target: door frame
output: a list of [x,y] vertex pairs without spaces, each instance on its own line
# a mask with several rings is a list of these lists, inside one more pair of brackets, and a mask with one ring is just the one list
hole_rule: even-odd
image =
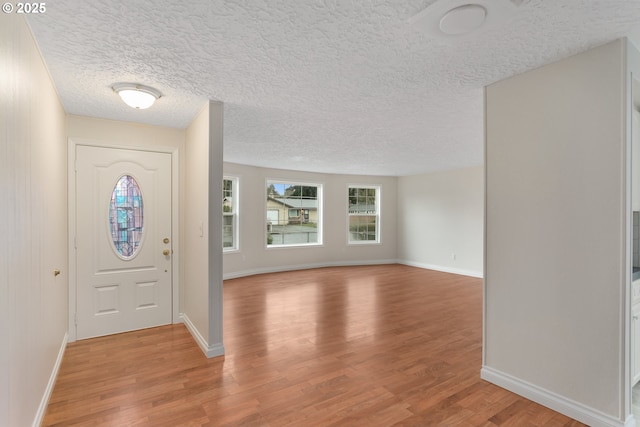
[[83,138],[68,137],[68,161],[67,165],[68,179],[67,193],[68,205],[68,264],[69,278],[68,297],[69,301],[68,334],[68,342],[73,342],[77,340],[76,316],[77,308],[77,266],[75,242],[76,228],[76,146],[88,146],[105,148],[135,150],[136,151],[166,153],[171,155],[171,183],[172,189],[171,208],[172,214],[171,223],[172,229],[171,233],[172,249],[172,306],[171,315],[172,323],[181,323],[180,314],[180,257],[181,249],[179,213],[179,202],[180,198],[179,185],[179,149],[174,147],[158,147],[121,145],[109,143],[103,141]]

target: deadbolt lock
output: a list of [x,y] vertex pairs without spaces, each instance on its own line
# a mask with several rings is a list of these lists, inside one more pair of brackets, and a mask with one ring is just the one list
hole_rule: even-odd
[[163,243],[168,244],[170,242],[169,238],[165,237],[163,240]]
[[168,256],[170,253],[171,252],[167,249],[166,249],[162,251],[163,255]]

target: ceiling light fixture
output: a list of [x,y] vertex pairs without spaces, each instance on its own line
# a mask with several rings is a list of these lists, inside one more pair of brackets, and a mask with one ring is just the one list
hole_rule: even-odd
[[157,90],[151,87],[133,83],[117,83],[112,86],[113,91],[119,94],[122,100],[128,105],[133,108],[140,109],[146,109],[152,106],[156,100],[163,95]]
[[492,27],[502,24],[515,14],[517,7],[511,0],[438,0],[408,20],[408,23],[415,29],[426,33],[435,38],[447,40],[464,38],[478,33]]

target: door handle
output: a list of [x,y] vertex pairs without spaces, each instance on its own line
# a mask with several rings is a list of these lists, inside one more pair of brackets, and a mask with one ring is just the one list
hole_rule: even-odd
[[162,253],[163,255],[168,256],[170,253],[169,249],[164,249]]

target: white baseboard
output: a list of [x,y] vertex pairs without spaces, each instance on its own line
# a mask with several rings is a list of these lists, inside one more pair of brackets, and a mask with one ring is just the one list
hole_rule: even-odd
[[318,268],[344,266],[376,265],[387,264],[401,264],[426,269],[455,274],[479,278],[483,278],[483,272],[471,270],[446,267],[437,265],[413,262],[413,261],[393,259],[386,259],[382,260],[373,260],[357,261],[335,262],[295,265],[267,267],[263,268],[239,271],[238,272],[226,273],[223,276],[223,280],[262,274],[290,271]]
[[180,317],[192,336],[207,358],[211,358],[221,356],[225,354],[224,347],[222,343],[215,343],[210,346],[201,334],[185,313],[181,313]]
[[43,396],[40,403],[34,420],[32,426],[35,427],[39,427],[42,423],[51,395],[53,391],[58,374],[61,365],[68,341],[68,333],[65,333],[52,371]]
[[390,259],[386,260],[372,260],[356,261],[334,262],[330,262],[298,265],[278,266],[268,267],[241,271],[223,274],[223,280],[262,274],[290,271],[329,267],[350,266],[370,265],[393,264],[399,263],[398,259]]
[[443,266],[421,263],[405,260],[399,260],[398,263],[405,265],[426,269],[449,273],[467,276],[479,278],[483,278],[483,272],[479,271],[463,269],[447,267]]
[[510,375],[486,366],[481,369],[481,378],[492,383],[565,415],[593,427],[631,427],[635,426],[635,421],[633,416],[629,416],[625,421],[621,420],[592,408],[514,377]]

